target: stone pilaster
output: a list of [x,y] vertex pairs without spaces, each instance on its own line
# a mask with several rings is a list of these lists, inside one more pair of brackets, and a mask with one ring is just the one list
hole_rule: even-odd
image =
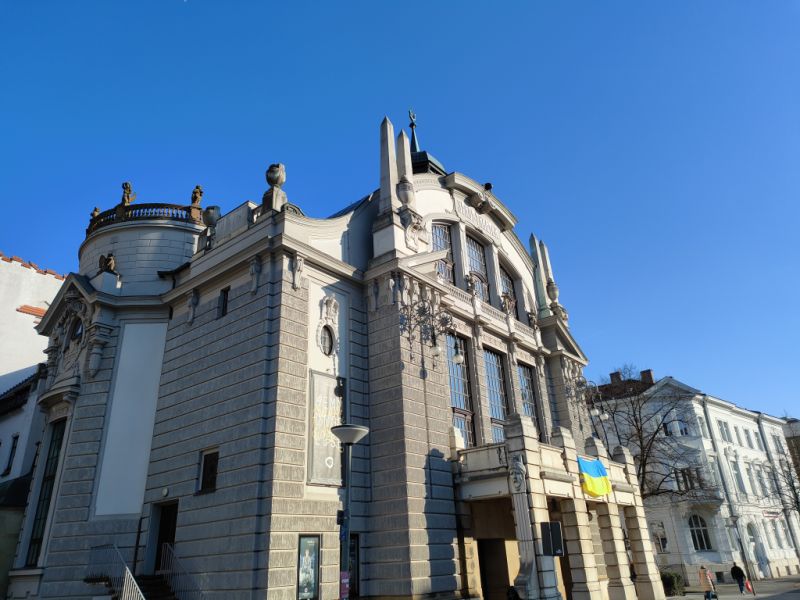
[[635,468],[632,456],[628,448],[616,447],[613,453],[613,460],[624,464],[628,483],[636,487],[635,506],[624,507],[625,524],[630,542],[634,569],[636,576],[635,585],[637,596],[640,600],[664,600],[665,596],[658,569],[652,552],[648,526],[640,493],[635,475]]

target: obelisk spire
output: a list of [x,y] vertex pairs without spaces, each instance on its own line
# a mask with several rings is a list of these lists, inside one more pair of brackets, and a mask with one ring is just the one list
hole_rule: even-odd
[[409,109],[410,126],[411,132],[411,149],[410,147],[411,153],[420,152],[420,149],[418,141],[415,130],[416,128],[416,115],[413,111],[413,109]]

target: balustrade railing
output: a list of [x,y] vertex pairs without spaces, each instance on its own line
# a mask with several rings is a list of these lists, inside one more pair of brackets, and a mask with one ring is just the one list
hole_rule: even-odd
[[111,544],[91,548],[89,562],[86,573],[86,581],[104,581],[114,590],[116,598],[120,600],[146,600],[116,545]]
[[135,220],[171,220],[191,223],[202,224],[202,211],[196,207],[157,203],[144,204],[118,205],[111,209],[102,212],[91,219],[86,231],[87,236],[100,228],[117,223]]
[[161,562],[160,567],[156,574],[162,575],[170,586],[175,596],[180,600],[204,600],[204,594],[197,585],[192,575],[188,573],[176,555],[173,546],[167,542],[162,545]]

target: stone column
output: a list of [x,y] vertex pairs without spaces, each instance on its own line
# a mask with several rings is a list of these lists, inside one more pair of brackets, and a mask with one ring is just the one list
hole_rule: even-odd
[[[608,588],[609,600],[636,600],[636,589],[630,577],[630,566],[619,512],[620,508],[616,503],[609,500],[607,503],[597,503],[597,512],[608,580]],[[586,441],[587,454],[597,457],[607,464],[608,458],[606,449],[599,439],[592,437]]]
[[614,449],[613,458],[617,462],[624,463],[629,485],[633,485],[636,489],[634,497],[635,504],[624,508],[625,522],[631,547],[634,569],[636,575],[635,586],[638,600],[664,600],[665,596],[658,569],[656,565],[652,550],[647,522],[641,496],[635,474],[635,468],[633,459],[629,450],[618,446]]
[[[572,590],[572,600],[602,600],[602,595],[599,582],[594,553],[594,548],[586,503],[579,482],[573,485],[573,498],[561,500],[560,507],[562,514],[563,536],[567,550],[569,566],[573,583]],[[552,444],[563,448],[564,465],[567,472],[578,474],[577,455],[574,441],[568,429],[559,426],[554,432]]]

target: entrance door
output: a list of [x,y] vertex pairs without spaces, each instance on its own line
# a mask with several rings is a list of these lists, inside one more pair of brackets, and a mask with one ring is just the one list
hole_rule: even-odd
[[484,600],[506,600],[508,589],[510,585],[505,545],[505,539],[478,539],[477,543],[481,582]]
[[155,566],[156,571],[161,569],[163,554],[163,544],[169,544],[174,547],[178,512],[178,502],[174,503],[159,505],[158,533],[157,538]]

